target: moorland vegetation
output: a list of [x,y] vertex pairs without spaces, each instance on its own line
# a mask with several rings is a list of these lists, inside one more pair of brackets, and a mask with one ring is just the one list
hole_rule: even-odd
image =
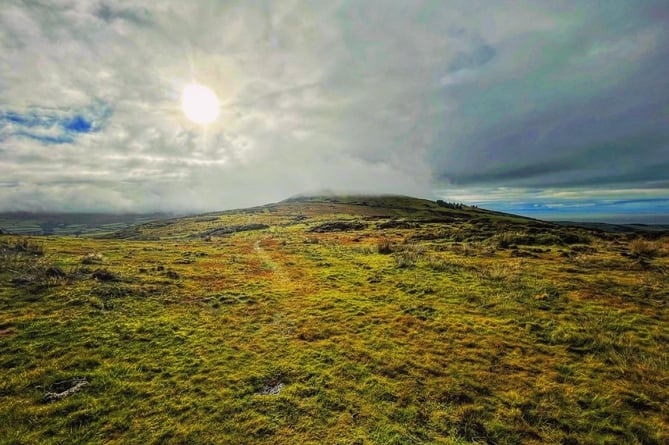
[[0,235],[0,443],[285,444],[541,444],[669,444],[669,237],[666,233],[625,234],[573,228],[466,206],[400,197],[303,197],[268,206],[150,222],[97,237]]

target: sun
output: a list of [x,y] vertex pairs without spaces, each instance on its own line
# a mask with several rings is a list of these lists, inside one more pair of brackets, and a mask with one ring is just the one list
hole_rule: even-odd
[[195,84],[190,84],[185,87],[182,94],[182,109],[185,114],[192,122],[203,125],[211,123],[218,117],[220,110],[220,103],[215,93],[209,88],[203,85]]

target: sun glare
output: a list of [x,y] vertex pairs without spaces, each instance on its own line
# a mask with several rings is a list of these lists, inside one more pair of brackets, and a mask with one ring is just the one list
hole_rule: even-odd
[[218,117],[220,110],[220,106],[219,101],[215,93],[209,88],[205,86],[197,84],[192,84],[185,87],[182,94],[182,110],[188,118],[195,123],[204,125],[213,122]]

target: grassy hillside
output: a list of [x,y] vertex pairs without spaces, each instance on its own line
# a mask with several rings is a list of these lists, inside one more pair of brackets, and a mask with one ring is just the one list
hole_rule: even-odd
[[467,222],[470,231],[486,236],[495,231],[497,226],[509,228],[516,223],[520,228],[535,227],[558,227],[553,224],[517,216],[470,207],[401,196],[370,197],[366,196],[317,196],[292,198],[278,203],[245,209],[226,211],[194,216],[161,220],[133,226],[107,236],[111,238],[144,240],[205,238],[211,234],[255,230],[254,226],[259,224],[276,229],[301,228],[308,231],[318,224],[325,222],[358,222],[363,229],[386,229],[396,227],[412,228],[427,227],[431,224],[435,227],[444,227],[448,224],[464,228],[460,223]]
[[588,444],[617,443],[660,444],[669,443],[669,236],[656,233],[651,239],[565,227],[469,207],[451,208],[428,201],[401,197],[299,198],[262,207],[147,223],[102,239],[0,235],[0,443],[301,444]]

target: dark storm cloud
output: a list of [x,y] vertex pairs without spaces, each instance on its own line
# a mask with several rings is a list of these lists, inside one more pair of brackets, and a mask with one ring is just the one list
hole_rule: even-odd
[[637,33],[627,37],[632,43],[623,52],[638,52],[631,67],[623,57],[613,61],[606,57],[601,63],[621,72],[601,85],[589,78],[600,65],[586,64],[593,71],[572,71],[558,65],[546,80],[544,75],[523,77],[522,85],[512,80],[489,84],[484,91],[458,91],[477,123],[468,131],[456,128],[439,142],[433,153],[442,170],[442,177],[461,184],[507,184],[531,186],[559,184],[564,185],[580,185],[631,182],[643,183],[666,179],[667,171],[657,167],[669,162],[669,76],[669,48],[664,42],[665,32],[655,28],[656,35],[647,38],[656,42],[645,51],[640,50]]

